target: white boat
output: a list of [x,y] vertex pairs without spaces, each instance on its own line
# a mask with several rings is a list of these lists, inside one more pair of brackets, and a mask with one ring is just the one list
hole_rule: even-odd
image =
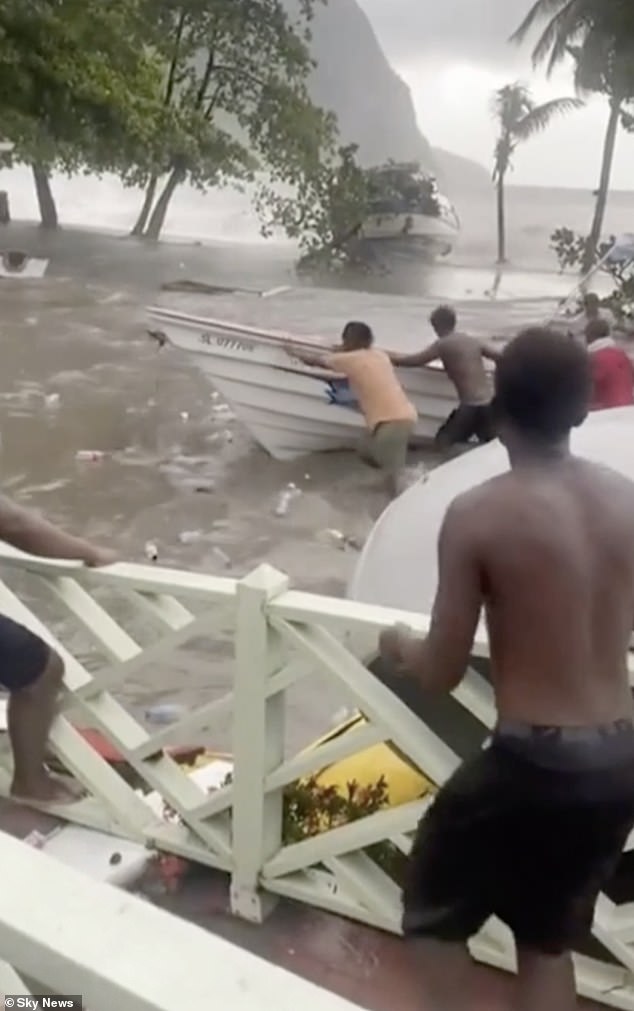
[[[429,473],[425,481],[415,484],[389,506],[379,519],[365,544],[347,592],[352,599],[367,603],[430,613],[437,585],[437,538],[447,507],[457,495],[509,469],[508,456],[498,440],[442,465]],[[634,427],[634,406],[591,413],[583,425],[572,433],[572,449],[578,455],[613,468],[634,480],[634,454],[630,451]]]
[[[169,342],[194,357],[198,366],[208,374],[214,386],[255,440],[275,459],[289,461],[310,453],[348,449],[356,446],[364,429],[363,417],[345,379],[318,368],[309,367],[287,353],[285,346],[291,338],[287,335],[203,317],[194,317],[165,309],[152,308],[149,312],[152,327],[166,337]],[[456,405],[455,391],[442,369],[401,370],[403,385],[420,413],[414,441],[431,441],[442,422]],[[294,343],[314,352],[320,345],[295,339]]]
[[[154,306],[147,310],[151,332],[191,356],[254,439],[275,459],[292,460],[309,453],[354,448],[363,429],[363,419],[343,379],[290,358],[284,347],[290,341],[313,351],[338,341],[344,319],[340,313],[338,293],[309,289],[277,289],[272,297],[220,294],[212,300],[222,318],[191,312],[192,296],[178,296],[177,306]],[[390,296],[380,299],[363,293],[345,292],[348,316],[370,321],[382,345],[403,351],[401,334],[422,334],[419,347],[434,339],[426,319],[436,302]],[[420,412],[414,440],[429,441],[456,404],[455,390],[440,366],[400,371],[400,380]],[[510,334],[529,322],[542,322],[548,310],[544,300],[517,302],[511,306],[486,300],[462,305],[460,311],[461,325],[472,335]],[[322,329],[322,337],[314,338],[306,329],[306,319]]]
[[40,279],[44,277],[48,268],[49,260],[31,257],[20,251],[11,250],[0,253],[0,277],[5,278],[34,279]]
[[460,234],[460,223],[457,213],[449,199],[438,191],[435,177],[423,171],[418,163],[406,164],[389,164],[369,171],[372,191],[370,211],[359,235],[360,240],[371,248],[376,255],[400,258],[418,257],[422,255],[448,255]]

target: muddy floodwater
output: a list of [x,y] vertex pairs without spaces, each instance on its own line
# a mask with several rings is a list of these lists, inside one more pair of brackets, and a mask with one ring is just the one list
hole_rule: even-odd
[[[80,242],[58,239],[60,253],[44,281],[2,281],[2,371],[0,381],[1,462],[4,493],[69,529],[118,551],[122,560],[146,562],[146,542],[157,544],[160,564],[223,575],[242,576],[264,561],[287,572],[294,586],[326,594],[342,594],[358,554],[354,548],[342,549],[333,530],[361,545],[382,503],[376,476],[350,454],[315,456],[290,465],[275,462],[254,445],[206,380],[181,353],[166,347],[159,351],[147,335],[143,310],[160,280],[170,277],[170,259],[149,271],[148,260],[142,259],[136,276],[129,268],[136,262],[126,246],[124,263],[93,240],[84,248]],[[119,693],[139,716],[155,703],[174,703],[190,707],[212,699],[231,685],[230,643],[224,634],[166,661],[157,661],[122,684]],[[288,732],[293,741],[303,741],[322,728],[342,702],[319,682],[307,680],[293,692]],[[38,591],[33,598],[33,581],[9,578],[59,632],[61,639],[96,669],[104,659],[88,636],[79,633]],[[114,610],[140,642],[152,640],[157,628],[135,626],[134,614],[119,601]],[[301,490],[284,517],[275,515],[279,494],[291,481]],[[212,744],[228,747],[228,727],[214,729]],[[172,251],[173,273],[184,252]],[[274,272],[257,281],[278,280]]]

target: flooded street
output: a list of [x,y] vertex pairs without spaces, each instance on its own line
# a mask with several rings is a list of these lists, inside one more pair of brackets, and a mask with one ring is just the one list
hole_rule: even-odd
[[[0,403],[1,456],[4,492],[22,504],[42,511],[49,519],[117,551],[122,560],[146,562],[145,545],[150,540],[158,546],[160,564],[232,576],[246,574],[264,560],[288,573],[294,586],[330,594],[342,594],[358,552],[338,547],[328,530],[338,530],[362,543],[382,503],[376,475],[347,454],[313,457],[290,465],[273,461],[249,439],[206,380],[180,353],[167,347],[159,351],[145,331],[144,306],[153,295],[146,284],[116,284],[114,276],[102,284],[53,276],[40,281],[1,282],[3,355]],[[214,661],[179,662],[177,668],[152,666],[121,687],[121,694],[139,715],[154,701],[192,705],[211,700],[230,685],[229,642],[225,642]],[[341,704],[318,683],[300,687],[289,732],[295,743],[309,739]],[[275,516],[279,494],[290,481],[302,490],[284,517]],[[60,638],[96,667],[82,641],[71,642],[62,634]],[[226,748],[228,737],[222,732],[211,743]],[[77,459],[93,453],[102,459]]]
[[[240,577],[264,561],[287,572],[294,587],[334,595],[343,594],[358,555],[354,548],[341,549],[332,530],[362,544],[384,502],[377,476],[349,453],[315,456],[290,464],[277,463],[255,446],[208,383],[182,353],[168,347],[160,350],[146,333],[145,306],[157,300],[160,283],[178,278],[261,288],[294,283],[287,247],[230,246],[226,244],[146,246],[88,232],[68,231],[49,237],[30,227],[9,229],[4,244],[52,259],[44,281],[1,281],[3,354],[0,387],[1,456],[4,492],[72,531],[115,549],[123,560],[146,563],[146,542],[157,544],[159,564]],[[201,652],[143,670],[119,692],[139,716],[156,701],[190,706],[213,700],[231,685],[231,642],[226,636]],[[323,728],[341,704],[320,681],[309,679],[293,690],[288,731],[292,744],[304,743]],[[382,333],[402,334],[403,342],[416,347],[419,330],[417,303],[387,303],[383,294],[364,296],[369,314]],[[491,280],[486,273],[431,266],[420,278],[418,294],[461,299]],[[307,304],[328,307],[328,330],[337,331],[349,314],[360,311],[360,296],[342,290],[330,296],[315,291]],[[511,277],[518,299],[504,304],[522,314],[521,296],[546,293],[534,278]],[[92,668],[103,663],[85,634],[71,641],[60,635]],[[284,517],[275,515],[279,495],[291,481],[302,491]],[[288,326],[311,331],[313,319],[294,317],[290,298]],[[223,749],[230,745],[228,727],[219,729],[208,742]]]

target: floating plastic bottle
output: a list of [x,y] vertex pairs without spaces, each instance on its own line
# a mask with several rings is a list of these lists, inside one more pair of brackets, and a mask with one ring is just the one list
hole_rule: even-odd
[[184,545],[194,544],[202,540],[204,534],[199,530],[195,530],[193,531],[182,531],[179,535],[179,541]]
[[96,450],[78,450],[75,455],[76,460],[84,462],[98,462],[103,460],[106,454],[102,451]]
[[158,546],[152,541],[146,542],[144,551],[146,556],[150,561],[155,562],[158,560]]
[[231,568],[232,564],[231,558],[225,553],[221,547],[215,546],[213,549],[213,553],[223,565],[227,568]]
[[289,483],[286,487],[280,494],[278,498],[275,510],[275,515],[279,517],[283,517],[287,515],[291,502],[302,493],[301,492],[294,483]]
[[185,714],[185,710],[184,706],[174,703],[164,703],[151,706],[145,711],[145,717],[148,722],[157,725],[168,725],[177,722]]

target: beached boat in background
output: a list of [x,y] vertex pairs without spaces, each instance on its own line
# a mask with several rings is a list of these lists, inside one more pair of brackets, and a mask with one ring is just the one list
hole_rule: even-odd
[[44,277],[48,268],[49,260],[45,259],[32,257],[21,251],[10,250],[0,253],[0,277],[5,278],[32,279],[40,279]]
[[449,199],[438,191],[435,177],[421,169],[418,163],[398,164],[391,163],[368,171],[371,193],[369,213],[359,235],[360,241],[379,257],[414,258],[422,256],[449,255],[460,233],[460,222],[456,211]]

